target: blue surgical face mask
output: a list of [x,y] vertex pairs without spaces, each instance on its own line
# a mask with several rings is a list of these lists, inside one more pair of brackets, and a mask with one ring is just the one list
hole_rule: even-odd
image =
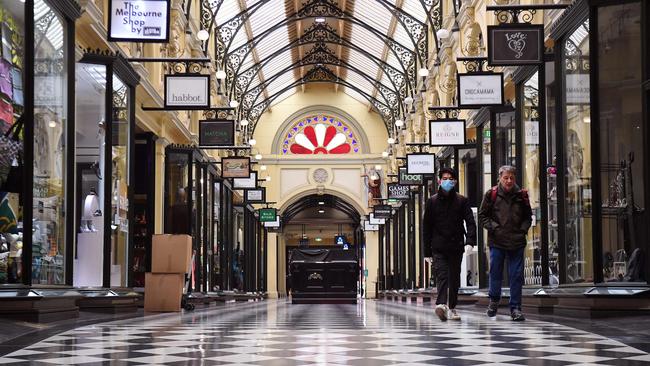
[[441,184],[440,184],[442,189],[446,192],[450,192],[454,187],[455,185],[455,181],[453,180],[442,180]]

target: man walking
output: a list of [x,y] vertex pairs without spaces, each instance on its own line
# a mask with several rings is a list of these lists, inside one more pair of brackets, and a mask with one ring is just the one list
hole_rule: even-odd
[[520,188],[515,181],[516,168],[506,165],[499,169],[499,184],[487,191],[482,201],[478,216],[480,224],[488,231],[488,244],[490,252],[489,287],[489,293],[490,301],[488,307],[487,314],[490,318],[496,315],[501,297],[502,279],[504,262],[507,257],[508,263],[508,275],[510,286],[510,313],[512,321],[522,321],[526,319],[521,311],[524,262],[524,252],[527,242],[526,236],[532,222],[532,212],[528,197],[527,191]]
[[464,247],[463,243],[470,247],[475,245],[476,231],[476,225],[471,207],[468,199],[455,191],[457,177],[453,169],[447,168],[442,168],[439,173],[439,191],[427,201],[423,219],[423,228],[425,257],[428,262],[433,261],[433,272],[436,278],[437,294],[435,313],[442,320],[461,320],[455,308],[457,303],[458,291],[460,287],[461,265]]

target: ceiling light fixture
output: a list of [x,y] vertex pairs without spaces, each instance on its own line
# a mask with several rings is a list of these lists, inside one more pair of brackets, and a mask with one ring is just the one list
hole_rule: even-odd
[[257,154],[254,156],[256,160],[260,160],[262,159],[262,155],[258,153],[259,154]]
[[270,182],[271,180],[271,176],[267,176],[266,179],[267,182]]
[[240,122],[240,126],[244,126],[244,127],[248,125],[249,123],[250,122],[246,119],[242,119]]
[[420,68],[418,71],[418,75],[421,77],[427,77],[429,74],[429,70],[426,68]]
[[230,107],[235,108],[237,108],[239,106],[239,102],[237,100],[233,100],[229,102]]
[[382,168],[382,166],[380,165],[375,165],[375,170],[381,170]]
[[251,147],[252,146],[256,145],[256,140],[254,139],[249,139],[248,143]]
[[441,40],[441,39],[445,39],[449,37],[450,33],[447,29],[441,28],[436,32],[437,38]]
[[226,79],[226,72],[223,70],[218,70],[215,75],[217,79],[223,80]]
[[267,170],[267,166],[265,165],[261,165],[260,168],[261,171],[265,171]]
[[395,122],[395,126],[398,127],[402,127],[404,125],[404,121],[400,119],[397,119]]
[[387,151],[383,151],[382,153],[382,157],[384,158],[388,158],[389,157],[389,153]]
[[326,22],[326,18],[324,17],[316,17],[315,20],[316,23],[324,23]]
[[323,201],[319,201],[318,203],[319,205],[323,205],[326,203]]
[[326,210],[320,209],[319,208],[318,213],[322,214],[326,212],[324,211]]
[[387,143],[390,144],[394,144],[396,142],[394,138],[390,137],[387,139]]

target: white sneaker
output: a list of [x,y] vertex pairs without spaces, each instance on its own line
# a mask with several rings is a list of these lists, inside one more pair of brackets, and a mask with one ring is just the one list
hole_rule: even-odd
[[447,315],[449,310],[447,306],[443,304],[440,304],[435,307],[435,314],[443,321],[447,320]]
[[449,309],[447,313],[447,318],[450,320],[460,321],[461,319],[460,315],[459,315],[455,309]]

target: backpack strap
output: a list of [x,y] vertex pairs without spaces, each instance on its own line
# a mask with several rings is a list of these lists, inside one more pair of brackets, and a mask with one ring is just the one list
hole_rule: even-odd
[[521,197],[528,205],[529,203],[529,199],[528,190],[524,189],[521,189],[520,192]]
[[494,186],[491,188],[490,195],[491,202],[493,205],[496,201],[498,190],[498,186]]

